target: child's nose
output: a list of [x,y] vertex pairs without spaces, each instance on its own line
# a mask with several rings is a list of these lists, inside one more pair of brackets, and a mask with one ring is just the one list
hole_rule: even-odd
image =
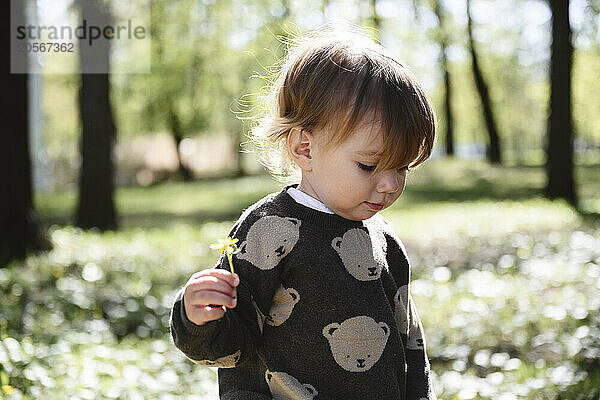
[[401,178],[398,173],[394,170],[388,170],[380,173],[380,177],[378,182],[377,187],[378,192],[383,193],[394,193],[398,191],[401,187]]

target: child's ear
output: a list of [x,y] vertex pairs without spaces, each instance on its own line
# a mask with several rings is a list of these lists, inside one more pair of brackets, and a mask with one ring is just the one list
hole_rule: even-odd
[[312,171],[312,151],[314,148],[314,137],[311,131],[305,128],[299,127],[292,127],[289,133],[287,140],[288,150],[294,162],[303,170],[308,172]]

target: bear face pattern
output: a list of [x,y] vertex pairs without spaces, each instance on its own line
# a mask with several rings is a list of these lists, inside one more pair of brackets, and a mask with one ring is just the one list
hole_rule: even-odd
[[295,305],[300,300],[300,296],[296,290],[292,288],[284,288],[281,284],[273,298],[272,306],[268,314],[265,318],[265,323],[272,326],[279,326],[287,320],[291,314]]
[[283,372],[272,372],[267,369],[265,373],[265,378],[271,392],[273,400],[310,400],[317,396],[318,392],[312,385],[300,383],[295,377]]
[[408,340],[406,345],[407,349],[416,350],[423,350],[425,347],[425,339],[424,339],[422,326],[415,307],[413,302],[409,298],[409,323]]
[[215,366],[221,368],[232,368],[236,367],[241,355],[241,350],[239,350],[233,354],[219,358],[215,361],[207,360],[191,360],[195,363],[199,365],[211,367]]
[[337,237],[332,240],[332,246],[340,257],[347,271],[355,278],[360,281],[370,281],[379,279],[382,268],[382,264],[378,263],[373,255],[373,246],[369,234],[362,229],[358,228],[354,228],[345,232],[343,237]]
[[397,291],[394,297],[394,315],[395,319],[399,332],[405,335],[408,335],[409,331],[408,301],[408,285],[402,285]]
[[347,319],[340,324],[336,323],[332,323],[324,327],[322,333],[329,341],[330,349],[337,364],[345,370],[352,372],[364,372],[370,369],[380,358],[385,348],[390,332],[389,326],[383,322],[377,322],[369,316],[358,316]]
[[237,258],[249,261],[253,265],[262,270],[269,270],[275,267],[283,257],[284,257],[293,249],[299,238],[299,229],[301,221],[295,218],[274,216],[266,216],[259,219],[250,227],[245,240],[240,245],[237,252],[235,253]]

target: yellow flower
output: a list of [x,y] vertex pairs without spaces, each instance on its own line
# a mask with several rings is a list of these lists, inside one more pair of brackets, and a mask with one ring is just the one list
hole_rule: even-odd
[[[226,253],[228,261],[230,267],[230,271],[233,275],[235,273],[232,260],[232,254],[237,250],[237,246],[238,238],[233,239],[229,237],[224,238],[226,239],[218,239],[218,243],[211,244],[210,247],[213,249],[219,249],[219,256],[224,252]],[[237,301],[237,289],[234,297]]]
[[219,250],[219,255],[220,255],[224,252],[225,252],[229,255],[233,253],[237,248],[236,242],[237,244],[238,240],[239,239],[235,238],[233,239],[229,237],[224,238],[226,239],[218,239],[218,243],[214,243],[210,245],[210,248]]
[[14,389],[12,386],[8,385],[2,385],[2,392],[5,394],[9,395],[13,393]]

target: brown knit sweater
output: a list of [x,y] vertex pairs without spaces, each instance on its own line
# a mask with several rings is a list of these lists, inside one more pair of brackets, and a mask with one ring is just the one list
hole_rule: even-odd
[[[351,221],[334,214],[327,214],[297,203],[287,192],[288,186],[280,192],[268,195],[245,211],[233,227],[229,236],[239,238],[238,251],[233,257],[234,267],[240,278],[237,307],[228,310],[221,319],[199,326],[187,319],[180,289],[173,306],[171,320],[171,333],[176,346],[189,358],[199,364],[218,367],[220,399],[359,399],[434,399],[421,324],[409,291],[409,264],[404,247],[388,223],[378,214],[365,221]],[[230,269],[224,254],[215,267]]]

